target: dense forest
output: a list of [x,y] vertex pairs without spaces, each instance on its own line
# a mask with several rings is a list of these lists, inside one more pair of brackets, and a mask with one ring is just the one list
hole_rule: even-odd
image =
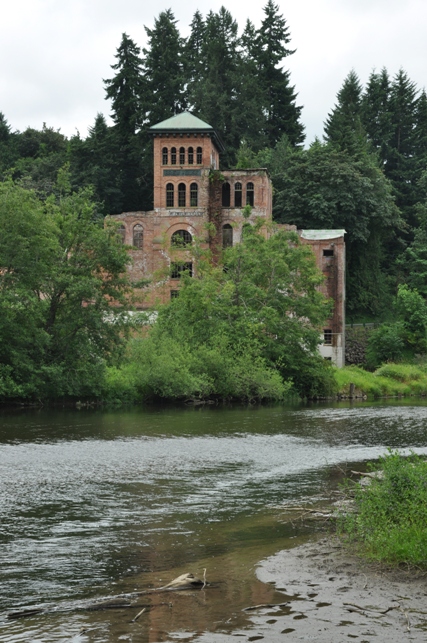
[[[3,291],[20,274],[8,253],[16,242],[14,223],[24,226],[23,204],[31,202],[38,225],[56,247],[57,258],[46,251],[44,271],[53,260],[53,276],[58,275],[58,289],[72,287],[72,268],[64,284],[61,259],[65,241],[60,212],[74,202],[102,227],[103,217],[109,213],[151,209],[153,179],[151,125],[187,109],[216,128],[225,142],[226,153],[222,158],[222,168],[267,167],[274,185],[274,219],[279,222],[296,224],[300,228],[345,228],[347,253],[347,320],[389,322],[398,313],[398,290],[404,287],[424,301],[427,296],[427,97],[401,68],[393,77],[387,70],[373,71],[364,87],[353,69],[345,78],[330,113],[325,116],[323,139],[306,144],[297,93],[286,67],[286,58],[292,55],[290,29],[273,0],[268,0],[258,29],[249,19],[241,32],[231,13],[223,7],[204,16],[196,10],[187,37],[182,37],[171,9],[160,13],[152,28],[146,28],[146,45],[142,49],[127,34],[123,34],[115,55],[111,77],[103,80],[106,99],[111,103],[112,126],[98,113],[85,138],[78,133],[69,138],[45,124],[41,130],[15,131],[5,115],[0,112],[0,176],[3,230],[9,230],[1,245],[2,261],[12,261],[7,283],[3,277]],[[116,247],[110,249],[112,265],[96,269],[111,270],[112,280],[117,285],[115,296],[120,296],[119,271],[125,264],[125,258]],[[7,336],[19,318],[25,329],[24,311],[6,309],[11,320],[4,316],[1,329]],[[44,321],[44,327],[56,334],[55,283],[51,277],[53,322]],[[67,360],[79,353],[70,344],[68,353],[61,356],[61,377],[68,378]],[[4,363],[23,363],[19,345]],[[32,320],[46,313],[46,301],[38,302]],[[100,304],[97,319],[84,321],[95,327],[104,313]],[[79,329],[70,331],[80,349]],[[107,241],[95,235],[92,240],[100,246]],[[22,264],[24,279],[31,280],[27,268]],[[57,178],[66,175],[66,191]],[[42,249],[43,242],[41,233],[34,238]],[[59,309],[66,327],[68,313]],[[92,347],[95,341],[90,332],[86,339]],[[64,392],[74,390],[72,385],[63,384]],[[111,341],[99,334],[99,343]],[[3,353],[11,348],[5,343]]]

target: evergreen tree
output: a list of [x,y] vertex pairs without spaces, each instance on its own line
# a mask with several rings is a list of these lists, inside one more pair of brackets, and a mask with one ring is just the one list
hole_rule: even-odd
[[202,52],[202,57],[204,64],[204,72],[197,87],[189,98],[195,112],[205,121],[214,127],[224,139],[226,152],[222,160],[226,167],[234,163],[236,152],[239,146],[239,135],[234,128],[235,113],[239,108],[236,90],[236,79],[238,67],[238,27],[230,12],[222,6],[217,14],[210,11],[205,22],[205,34]]
[[356,73],[352,70],[347,77],[337,95],[338,102],[333,111],[328,116],[324,128],[326,140],[341,150],[345,150],[352,154],[356,154],[366,151],[366,134],[361,121],[362,86]]
[[256,35],[256,47],[254,51],[258,69],[258,80],[263,92],[263,108],[266,114],[266,132],[269,144],[272,148],[278,142],[282,135],[286,134],[292,145],[300,145],[304,140],[304,128],[300,121],[301,107],[296,105],[296,94],[294,88],[290,84],[290,73],[279,66],[284,58],[295,52],[285,46],[290,42],[290,36],[286,21],[283,16],[279,14],[279,7],[273,0],[269,0],[264,8],[265,17]]
[[379,158],[383,165],[387,162],[390,150],[392,131],[392,120],[390,100],[391,84],[387,70],[384,67],[379,74],[373,72],[370,77],[365,91],[362,97],[362,121],[370,142],[374,150],[378,152]]
[[122,211],[123,201],[123,195],[120,188],[120,167],[118,163],[119,150],[114,129],[108,127],[104,115],[99,113],[96,117],[94,124],[88,131],[88,137],[84,140],[78,135],[71,138],[69,148],[69,154],[73,184],[77,189],[89,185],[93,187],[96,199],[100,206],[102,214],[117,213]]
[[145,102],[146,120],[150,126],[162,121],[184,110],[186,105],[184,95],[184,83],[182,53],[184,44],[176,25],[177,21],[172,11],[169,9],[160,13],[159,17],[155,20],[153,29],[145,28],[148,38],[148,47],[143,49],[144,57],[144,71],[146,87]]
[[421,176],[422,171],[427,167],[427,95],[424,89],[420,95],[417,101],[415,119],[415,138],[417,167],[417,175]]
[[122,208],[127,211],[141,210],[147,205],[148,198],[141,185],[141,178],[142,174],[141,159],[143,144],[147,142],[141,139],[140,131],[144,122],[143,105],[143,98],[146,87],[144,80],[142,66],[143,62],[140,56],[140,50],[132,40],[124,33],[116,55],[117,63],[111,66],[116,71],[116,75],[111,79],[104,80],[106,88],[106,98],[112,100],[112,117],[115,123],[114,133],[118,150],[118,161],[120,169],[120,190],[123,196]]
[[183,64],[185,81],[186,86],[185,91],[189,108],[192,109],[195,104],[200,104],[201,100],[200,93],[201,81],[204,76],[205,65],[204,52],[206,33],[205,23],[202,14],[196,10],[190,25],[191,32],[185,43],[184,50]]
[[396,197],[396,201],[409,225],[413,226],[416,222],[414,208],[416,200],[417,162],[416,158],[417,148],[416,123],[417,109],[417,92],[415,84],[410,80],[404,71],[400,70],[392,83],[390,95],[391,118],[392,132],[390,150],[385,166],[386,175],[392,182]]

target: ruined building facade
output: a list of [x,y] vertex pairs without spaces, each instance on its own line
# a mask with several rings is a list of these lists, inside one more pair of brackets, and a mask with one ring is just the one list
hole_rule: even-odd
[[[120,224],[118,230],[126,244],[131,247],[132,263],[129,269],[133,282],[150,279],[149,291],[141,290],[141,307],[150,308],[167,301],[178,294],[180,274],[184,269],[193,275],[197,270],[192,251],[192,242],[197,239],[201,249],[210,248],[214,262],[218,256],[219,249],[238,243],[241,239],[243,223],[264,219],[266,224],[272,221],[272,186],[266,169],[255,169],[219,171],[219,154],[224,151],[223,143],[213,128],[187,111],[160,123],[151,128],[154,139],[154,210],[123,213],[112,217]],[[326,359],[331,359],[337,366],[342,366],[344,353],[345,255],[344,230],[298,231],[302,243],[312,246],[319,267],[325,276],[323,292],[334,301],[333,314],[323,330],[321,352]],[[267,225],[264,234],[271,234]],[[296,230],[295,226],[286,227]]]

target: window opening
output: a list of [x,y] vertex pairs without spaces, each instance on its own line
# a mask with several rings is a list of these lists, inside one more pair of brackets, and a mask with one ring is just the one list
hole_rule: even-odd
[[178,186],[178,207],[185,207],[186,205],[186,188],[185,184],[181,183]]
[[171,265],[171,279],[180,279],[183,273],[186,272],[191,278],[193,274],[192,267],[192,262],[182,262],[178,263],[174,261]]
[[179,163],[180,165],[184,165],[185,163],[185,149],[184,147],[180,147],[179,154]]
[[171,182],[166,185],[166,207],[169,208],[174,207],[174,186]]
[[133,246],[137,248],[142,248],[143,246],[143,229],[142,225],[138,224],[136,224],[133,229]]
[[226,223],[223,227],[222,231],[223,239],[223,248],[233,247],[233,229],[231,225]]
[[230,207],[230,185],[228,182],[224,182],[222,186],[222,207]]
[[324,329],[324,345],[331,345],[332,343],[332,330],[330,329]]
[[326,257],[333,257],[334,255],[334,250],[332,249],[324,249],[323,252],[323,256]]
[[173,299],[178,297],[179,293],[179,291],[177,290],[171,290],[170,293],[170,298]]
[[168,163],[168,148],[164,147],[162,150],[162,163],[163,165],[167,165]]
[[234,194],[234,206],[237,208],[242,206],[242,185],[240,182],[236,182],[238,183],[235,183]]
[[197,147],[197,158],[196,160],[197,164],[201,165],[202,163],[202,147]]
[[175,147],[172,147],[171,150],[171,165],[176,165],[177,157],[177,152]]
[[190,206],[193,207],[197,207],[198,205],[198,186],[195,182],[190,185]]
[[125,227],[122,223],[117,229],[117,234],[119,235],[120,239],[123,244],[125,243],[126,231]]
[[188,150],[188,164],[191,165],[193,164],[194,160],[194,152],[193,147],[189,147]]
[[185,247],[192,244],[192,237],[191,233],[186,230],[182,229],[173,233],[171,237],[171,247]]
[[249,182],[246,187],[246,205],[254,206],[254,184],[251,182]]

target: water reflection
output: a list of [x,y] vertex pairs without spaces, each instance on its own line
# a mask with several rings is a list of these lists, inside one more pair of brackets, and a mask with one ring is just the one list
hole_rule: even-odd
[[180,611],[158,604],[147,619],[129,631],[129,618],[112,614],[67,614],[66,625],[59,615],[40,616],[21,623],[0,623],[0,641],[63,641],[79,635],[79,627],[94,627],[90,641],[117,641],[119,636],[138,636],[137,640],[168,640],[169,632],[187,628],[198,613],[196,631],[236,627],[241,607],[275,591],[255,581],[252,567],[262,557],[287,545],[292,538],[305,535],[277,519],[284,505],[324,497],[336,483],[335,464],[378,457],[388,447],[410,448],[423,453],[427,451],[425,435],[427,408],[423,401],[416,404],[345,404],[284,407],[183,409],[171,408],[111,412],[89,411],[34,411],[1,413],[0,418],[0,527],[1,599],[3,609],[113,594],[167,582],[180,573],[208,569],[210,579],[222,583],[221,589],[175,599]]

